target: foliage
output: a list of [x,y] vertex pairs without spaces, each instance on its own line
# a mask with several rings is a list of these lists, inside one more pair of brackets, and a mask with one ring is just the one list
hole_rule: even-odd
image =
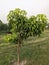
[[[11,38],[9,38],[9,41],[19,41],[20,42],[20,41],[23,41],[24,39],[27,39],[29,36],[37,36],[37,35],[40,36],[41,33],[42,33],[42,31],[44,30],[46,24],[47,19],[46,16],[44,14],[39,14],[37,16],[32,16],[29,18],[27,17],[27,12],[25,10],[21,10],[19,8],[17,8],[18,9],[12,10],[9,13],[7,17],[7,19],[9,22],[8,21],[9,28],[11,33],[12,33],[9,37],[12,35],[13,36],[13,34],[15,34],[15,37],[13,37],[13,38],[11,37]],[[12,39],[11,38],[12,38]]]
[[43,14],[39,14],[36,16],[31,16],[29,20],[30,20],[32,26],[31,26],[33,34],[33,36],[37,36],[38,35],[39,37],[42,32],[42,30],[43,32],[47,23],[47,17]]
[[[10,23],[8,23],[10,28],[10,32],[12,32],[12,36],[14,34],[16,34],[17,38],[15,39],[16,38],[12,38],[15,40],[19,40],[20,42],[20,38],[22,40],[27,38],[29,35],[29,27],[28,18],[26,16],[26,11],[24,10],[16,9],[12,11],[10,11],[9,15],[8,13],[8,18],[7,18],[9,22]],[[12,41],[12,40],[11,39],[11,41]]]

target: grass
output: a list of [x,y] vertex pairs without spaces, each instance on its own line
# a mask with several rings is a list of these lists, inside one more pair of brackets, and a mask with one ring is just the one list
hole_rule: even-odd
[[[25,44],[21,47],[21,50],[20,50],[20,59],[22,61],[26,59],[27,60],[27,64],[26,65],[49,65],[49,31],[46,31],[40,36],[40,38],[36,38],[34,40],[31,38],[31,39],[29,38],[30,40],[28,40],[26,42],[24,42]],[[17,61],[17,48],[16,45],[13,44],[9,44],[8,45],[6,44],[4,45],[3,40],[2,40],[2,37],[0,39],[2,41],[0,45],[0,65],[13,65],[11,63]],[[28,41],[30,41],[29,43]],[[34,41],[36,41],[35,43]],[[44,38],[45,38],[45,39]],[[44,39],[44,40],[43,39]],[[37,40],[38,40],[38,41]],[[27,43],[27,44],[26,44]]]

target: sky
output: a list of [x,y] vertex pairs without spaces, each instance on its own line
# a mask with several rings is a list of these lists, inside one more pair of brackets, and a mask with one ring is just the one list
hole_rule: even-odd
[[49,20],[49,0],[0,0],[0,19],[5,23],[7,23],[7,16],[10,10],[12,10],[16,8],[19,8],[23,10],[23,9],[27,11],[28,15],[28,16],[40,14],[46,14],[46,15],[48,18]]

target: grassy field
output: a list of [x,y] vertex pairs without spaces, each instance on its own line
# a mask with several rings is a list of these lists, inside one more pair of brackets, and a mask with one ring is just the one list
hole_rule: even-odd
[[[49,65],[49,31],[48,30],[44,32],[40,37],[41,38],[37,38],[37,37],[33,39],[34,38],[29,38],[25,41],[23,46],[21,47],[20,54],[20,59],[21,61],[26,60],[27,64],[26,62],[26,65]],[[15,62],[17,62],[17,49],[16,45],[12,44],[10,44],[4,43],[3,39],[2,39],[4,35],[5,34],[1,35],[0,36],[0,65],[14,65]],[[17,64],[16,63],[16,65],[17,65]]]

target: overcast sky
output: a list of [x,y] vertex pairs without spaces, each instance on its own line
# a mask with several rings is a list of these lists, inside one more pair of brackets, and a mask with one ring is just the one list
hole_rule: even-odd
[[41,13],[46,14],[49,19],[49,0],[0,0],[0,18],[5,24],[7,21],[7,14],[8,14],[10,10],[17,8],[23,9],[27,11],[28,12],[28,16],[33,15],[40,14]]

